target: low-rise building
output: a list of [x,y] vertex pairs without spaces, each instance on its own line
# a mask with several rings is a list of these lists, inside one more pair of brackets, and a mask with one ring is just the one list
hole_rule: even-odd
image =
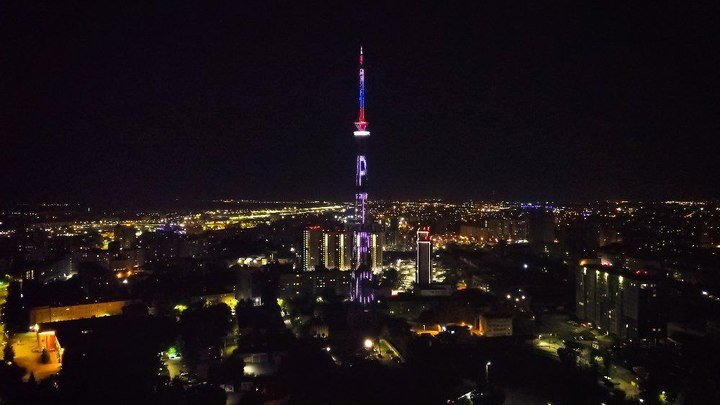
[[490,337],[512,336],[513,332],[513,317],[507,314],[495,313],[485,313],[479,316],[479,329],[484,337]]
[[315,271],[296,273],[284,273],[280,275],[278,282],[278,296],[281,298],[287,298],[294,297],[301,294],[308,294],[314,296],[318,295],[324,291],[331,290],[336,294],[342,296],[349,295],[351,282],[351,272],[334,270],[328,271]]
[[34,307],[30,309],[30,325],[57,322],[82,319],[106,316],[110,316],[121,315],[125,306],[134,302],[130,300],[121,300],[117,301],[112,301],[92,303],[64,306],[50,306]]

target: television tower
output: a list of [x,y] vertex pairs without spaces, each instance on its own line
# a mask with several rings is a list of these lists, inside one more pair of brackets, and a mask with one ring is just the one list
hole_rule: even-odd
[[359,115],[355,125],[354,137],[357,144],[356,175],[356,188],[354,214],[354,220],[352,225],[353,237],[352,267],[354,271],[353,275],[351,293],[351,301],[364,305],[368,304],[374,300],[373,277],[370,260],[370,232],[367,222],[367,161],[365,153],[366,141],[370,134],[367,129],[368,123],[365,119],[365,80],[363,58],[363,51],[361,46],[359,58]]

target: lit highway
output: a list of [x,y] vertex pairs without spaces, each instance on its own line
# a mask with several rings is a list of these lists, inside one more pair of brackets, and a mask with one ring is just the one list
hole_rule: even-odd
[[[7,284],[4,282],[0,282],[0,309],[4,306],[7,296]],[[4,348],[6,343],[5,326],[3,322],[0,322],[0,348]]]

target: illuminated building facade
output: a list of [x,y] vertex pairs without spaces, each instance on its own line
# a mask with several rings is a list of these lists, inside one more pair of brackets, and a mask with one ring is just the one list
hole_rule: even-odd
[[504,218],[486,218],[474,223],[465,223],[460,225],[460,235],[474,240],[479,243],[487,243],[491,244],[503,241],[512,241],[527,240],[528,236],[528,228],[526,219]]
[[[337,230],[324,230],[317,226],[309,226],[303,232],[303,240],[301,266],[303,271],[313,271],[318,268],[331,269],[336,269],[345,271],[353,269],[354,239],[354,232]],[[382,267],[382,235],[377,232],[369,231],[368,262],[372,271],[380,271]]]
[[91,318],[97,317],[122,315],[124,307],[135,302],[130,300],[122,300],[120,301],[112,301],[63,306],[48,306],[34,307],[30,309],[29,320],[31,324],[49,323]]
[[374,300],[373,283],[371,241],[371,231],[368,226],[367,209],[367,178],[368,170],[366,154],[366,141],[370,134],[367,129],[368,123],[365,119],[364,103],[365,99],[365,82],[363,52],[361,47],[359,58],[359,115],[355,125],[354,137],[357,144],[356,171],[356,190],[353,223],[349,226],[353,233],[353,243],[352,266],[354,270],[352,282],[351,300],[362,305],[368,304]]
[[422,286],[428,285],[432,283],[432,263],[431,259],[432,253],[432,243],[429,228],[425,227],[418,230],[417,235],[417,246],[416,269],[416,274],[415,281],[417,285]]
[[513,332],[513,326],[512,328],[513,321],[511,316],[506,314],[486,313],[479,316],[479,328],[484,337],[501,337],[512,336]]
[[370,235],[370,247],[371,267],[373,272],[378,272],[382,270],[383,253],[383,233],[374,231]]
[[352,248],[352,233],[334,231],[323,232],[323,263],[326,269],[351,270]]
[[307,228],[303,232],[303,248],[301,257],[302,263],[302,271],[313,271],[318,266],[322,265],[322,251],[323,233],[319,226],[312,226]]
[[347,271],[342,271],[332,270],[330,271],[321,271],[297,273],[284,273],[280,275],[278,282],[278,297],[285,299],[295,298],[300,294],[305,294],[311,296],[317,296],[328,290],[340,296],[346,296],[350,292],[351,278],[351,273]]

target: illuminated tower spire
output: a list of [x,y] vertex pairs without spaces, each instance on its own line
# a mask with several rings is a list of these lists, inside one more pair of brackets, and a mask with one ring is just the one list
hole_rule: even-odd
[[[371,134],[367,129],[368,123],[365,119],[365,78],[363,60],[363,51],[361,46],[359,57],[359,110],[358,119],[355,123],[356,129],[354,136],[357,141],[358,146],[358,150],[356,166],[356,192],[355,215],[355,222],[359,224],[365,225],[366,220],[367,198],[366,186],[367,180],[367,160],[365,154],[365,139]],[[360,254],[357,259],[361,259]]]
[[367,222],[367,201],[368,195],[366,190],[367,182],[367,161],[365,151],[365,142],[371,133],[367,130],[368,123],[365,119],[365,81],[363,51],[361,46],[359,58],[359,112],[358,119],[355,123],[356,130],[354,134],[358,148],[356,164],[356,186],[353,232],[353,245],[352,266],[354,270],[352,284],[351,300],[364,305],[368,304],[374,300],[374,296],[372,282],[373,276],[371,268],[370,251],[370,232]]
[[[359,57],[359,113],[358,120],[354,123],[358,131],[366,131],[367,126],[368,124],[365,120],[365,93],[364,78],[363,55],[363,50],[361,46]],[[357,131],[354,135],[358,136]]]

